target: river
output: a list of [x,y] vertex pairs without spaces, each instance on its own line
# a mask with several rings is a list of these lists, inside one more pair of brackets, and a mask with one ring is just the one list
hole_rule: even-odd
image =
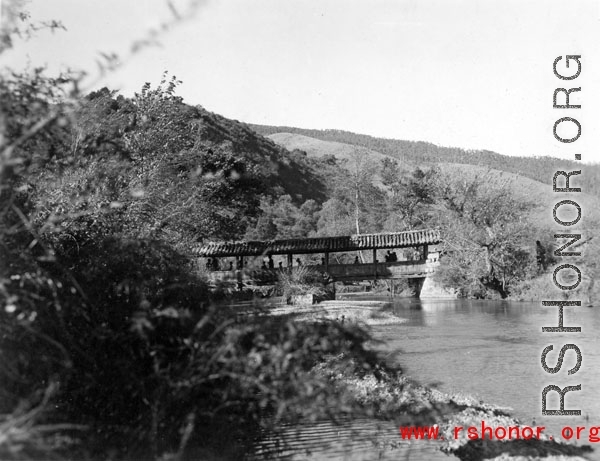
[[[526,425],[546,425],[546,432],[558,435],[564,426],[600,426],[600,393],[595,389],[600,380],[600,309],[581,307],[566,307],[564,311],[564,326],[582,326],[580,333],[542,333],[542,326],[558,326],[558,307],[542,307],[540,303],[525,303],[501,301],[459,300],[423,300],[402,298],[385,305],[385,309],[408,321],[404,323],[372,327],[373,335],[378,342],[375,346],[388,363],[400,365],[405,373],[421,383],[449,392],[459,392],[474,395],[486,402],[512,408],[510,413]],[[566,393],[564,409],[581,409],[581,417],[550,416],[541,417],[541,393],[543,388],[551,384],[563,386],[581,384],[582,391]],[[549,345],[555,346],[546,359],[549,366],[556,366],[558,354],[563,344],[573,343],[580,348],[583,358],[581,367],[576,374],[568,376],[566,372],[576,364],[575,351],[569,351],[565,356],[561,371],[552,375],[542,369],[540,358],[542,350]],[[412,448],[401,459],[450,459],[443,454],[435,455],[435,447]],[[317,438],[335,430],[313,427],[305,428],[305,440],[319,443]],[[326,449],[313,459],[351,459],[346,455],[340,456],[340,446],[332,450]],[[367,423],[355,423],[353,433],[348,425],[341,429],[342,433],[355,434],[357,425],[369,434],[377,432]],[[555,393],[550,393],[548,401],[548,409],[557,409],[559,404]],[[600,451],[596,450],[587,458],[600,461]],[[357,441],[359,437],[351,434],[351,440]],[[369,450],[357,445],[356,449]]]
[[[538,303],[522,303],[502,301],[448,300],[431,301],[414,299],[405,299],[390,304],[389,309],[399,316],[408,319],[407,324],[373,327],[374,336],[383,342],[379,347],[388,361],[402,366],[406,373],[420,382],[448,392],[464,392],[476,395],[486,402],[511,407],[512,413],[526,425],[533,421],[556,433],[565,425],[600,425],[600,393],[595,390],[600,380],[600,309],[566,307],[564,313],[564,326],[582,326],[581,333],[542,333],[542,326],[558,326],[558,307],[543,307]],[[561,386],[581,384],[582,391],[566,393],[564,409],[581,409],[582,417],[541,416],[541,393],[543,388],[551,383]],[[547,374],[541,366],[541,352],[547,345],[555,345],[547,358],[548,366],[555,366],[561,346],[570,343],[577,345],[581,350],[583,360],[579,372],[569,377],[566,372],[576,364],[576,356],[573,350],[565,355],[562,369],[555,375]],[[548,409],[558,409],[558,399],[549,394]]]

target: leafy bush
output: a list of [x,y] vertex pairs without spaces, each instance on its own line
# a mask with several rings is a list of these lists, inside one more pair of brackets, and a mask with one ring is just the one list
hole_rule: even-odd
[[[244,317],[214,304],[189,252],[199,237],[210,235],[242,235],[262,192],[263,165],[237,147],[196,138],[197,109],[182,105],[168,86],[165,93],[146,88],[134,102],[103,90],[85,99],[56,105],[60,84],[37,73],[0,84],[0,128],[3,135],[0,204],[0,458],[144,459],[202,457],[208,451],[240,456],[231,440],[245,441],[254,436],[253,430],[285,418],[327,414],[325,402],[338,402],[327,382],[309,371],[325,354],[361,349],[365,334],[333,324],[312,325]],[[161,105],[143,105],[158,96]],[[169,116],[178,116],[178,123],[165,123]],[[166,139],[175,144],[163,149],[160,143]]]
[[322,273],[308,266],[297,266],[278,273],[278,279],[276,287],[278,292],[282,293],[284,299],[291,299],[296,296],[307,295],[321,296],[325,295],[327,291],[323,285],[329,281],[327,274]]
[[[337,400],[327,380],[315,377],[310,370],[323,356],[349,350],[361,353],[364,332],[333,323],[315,324],[287,322],[261,318],[239,319],[225,308],[210,305],[206,285],[192,276],[184,258],[160,242],[121,240],[111,237],[79,246],[67,239],[56,247],[56,262],[35,276],[16,275],[5,280],[0,347],[5,398],[15,407],[24,399],[32,409],[42,402],[44,388],[54,388],[39,414],[38,424],[50,422],[60,428],[78,428],[67,453],[85,458],[103,457],[110,451],[115,458],[152,458],[184,450],[219,449],[219,427],[248,438],[254,428],[296,417],[323,417],[335,409]],[[0,452],[16,454],[14,443],[0,443]],[[22,443],[22,457],[36,457],[36,450]],[[182,439],[185,433],[192,433],[192,442]]]

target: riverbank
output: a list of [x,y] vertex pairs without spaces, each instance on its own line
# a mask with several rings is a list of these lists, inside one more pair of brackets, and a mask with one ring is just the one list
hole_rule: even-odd
[[[486,427],[497,428],[517,427],[527,435],[530,427],[510,416],[510,409],[488,404],[467,394],[449,394],[418,384],[397,370],[380,368],[366,373],[357,366],[352,369],[346,365],[339,367],[344,362],[343,357],[332,357],[316,367],[316,371],[328,377],[333,385],[349,389],[357,402],[370,409],[374,418],[393,419],[397,427],[422,426],[439,426],[438,436],[439,450],[449,455],[453,455],[462,461],[492,459],[518,460],[522,461],[540,459],[581,461],[586,453],[591,452],[589,448],[562,444],[553,441],[550,434],[539,433],[539,439],[506,441],[488,440],[469,441],[466,428],[473,427],[480,428],[483,423]],[[404,445],[400,444],[389,444],[386,448],[390,450],[398,449]],[[455,427],[461,427],[465,429],[456,433]],[[426,441],[415,441],[415,445]]]
[[283,305],[275,307],[269,311],[270,315],[277,316],[288,316],[292,315],[297,321],[315,321],[319,320],[338,321],[345,323],[357,323],[372,326],[397,324],[406,322],[406,320],[382,309],[387,303],[386,301],[351,301],[341,300],[339,301],[325,301],[318,304],[310,305]]
[[[464,393],[447,393],[418,384],[406,376],[398,368],[388,367],[385,363],[368,370],[347,355],[328,357],[313,370],[330,381],[332,386],[349,393],[365,410],[365,414],[378,421],[393,421],[397,443],[389,443],[389,434],[374,435],[373,446],[378,447],[373,459],[387,459],[389,455],[396,456],[408,446],[396,431],[401,426],[438,424],[439,436],[436,449],[462,460],[497,459],[514,460],[582,460],[589,451],[587,447],[560,444],[550,438],[550,434],[540,434],[539,440],[489,441],[469,441],[465,430],[455,435],[454,427],[480,427],[483,423],[489,427],[518,427],[522,429],[527,427],[510,415],[510,409],[488,404]],[[402,323],[408,321],[388,310],[382,311],[386,301],[342,301],[328,302],[313,306],[283,306],[272,309],[271,315],[290,315],[299,321],[334,320],[375,326],[383,324]],[[413,447],[426,444],[431,448],[431,441],[412,442]],[[425,452],[419,459],[430,459]]]

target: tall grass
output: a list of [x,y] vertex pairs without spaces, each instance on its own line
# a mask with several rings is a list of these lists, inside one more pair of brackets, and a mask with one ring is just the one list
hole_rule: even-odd
[[327,275],[320,272],[315,269],[308,266],[300,266],[289,268],[279,273],[276,287],[277,291],[281,293],[286,300],[290,300],[297,296],[310,295],[320,297],[324,296],[327,292],[325,285],[329,280]]

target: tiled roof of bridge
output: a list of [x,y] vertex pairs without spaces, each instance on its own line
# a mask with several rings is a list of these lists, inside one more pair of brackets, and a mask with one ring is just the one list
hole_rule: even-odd
[[260,241],[223,242],[207,243],[198,248],[195,253],[199,256],[207,257],[257,256],[267,254],[291,254],[337,252],[372,249],[400,248],[426,244],[435,244],[441,241],[440,232],[436,228],[403,232],[371,234],[365,234],[346,236]]

